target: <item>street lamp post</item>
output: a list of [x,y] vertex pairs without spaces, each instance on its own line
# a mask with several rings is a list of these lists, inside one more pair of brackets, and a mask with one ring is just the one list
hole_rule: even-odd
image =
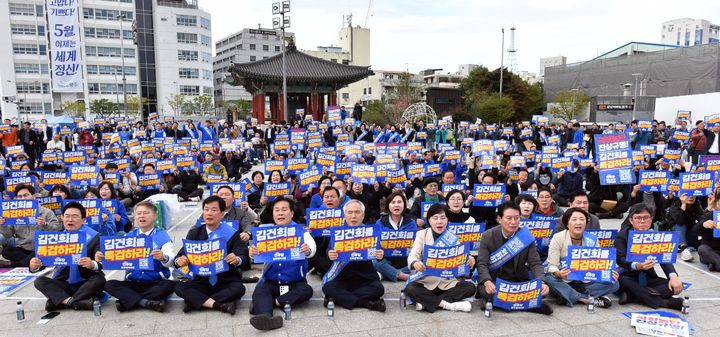
[[290,16],[286,17],[285,14],[290,12],[290,0],[285,0],[287,1],[277,2],[272,4],[272,10],[273,14],[278,14],[281,16],[273,18],[273,29],[280,29],[281,33],[282,49],[282,77],[283,99],[283,114],[286,121],[289,121],[289,117],[287,103],[287,83],[286,57],[285,34],[285,29],[290,27]]
[[638,92],[637,91],[638,82],[638,78],[644,74],[641,73],[634,73],[631,75],[635,78],[634,90],[633,106],[633,110],[632,121],[636,120],[636,116],[637,96]]
[[501,55],[500,76],[499,92],[500,96],[502,96],[503,90],[503,76],[504,68],[503,70],[504,64],[504,28],[501,28],[502,37],[501,48]]
[[126,76],[125,72],[124,47],[123,23],[125,15],[120,13],[117,18],[120,23],[120,29],[121,55],[122,75],[123,93],[124,111],[126,116],[128,114],[127,99],[127,93]]

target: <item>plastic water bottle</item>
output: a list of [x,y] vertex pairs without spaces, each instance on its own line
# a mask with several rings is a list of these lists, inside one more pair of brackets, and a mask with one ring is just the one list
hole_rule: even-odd
[[587,309],[588,313],[595,313],[595,299],[593,296],[589,296],[588,300]]
[[493,305],[491,301],[486,301],[484,312],[484,316],[488,319],[492,319],[492,315]]
[[400,308],[403,310],[406,310],[407,306],[407,302],[406,295],[404,291],[401,291],[399,300],[400,304]]
[[683,315],[689,315],[690,306],[689,297],[690,296],[685,296],[682,303],[682,307],[681,311]]
[[284,318],[286,321],[290,321],[291,319],[291,307],[287,302],[284,306],[283,310],[284,312]]
[[23,305],[21,301],[17,301],[17,307],[16,312],[18,322],[19,321],[21,321],[25,320],[25,316],[24,309]]
[[95,317],[98,318],[101,316],[101,304],[99,300],[100,299],[95,299],[93,303],[93,312]]
[[334,319],[335,309],[334,301],[331,297],[330,299],[327,306],[327,314],[329,319]]

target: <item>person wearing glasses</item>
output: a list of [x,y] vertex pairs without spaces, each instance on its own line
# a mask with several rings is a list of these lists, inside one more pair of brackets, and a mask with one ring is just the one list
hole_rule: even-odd
[[628,216],[631,226],[621,229],[616,238],[614,244],[617,251],[617,265],[625,270],[619,276],[620,288],[620,304],[634,302],[643,304],[655,309],[659,307],[681,310],[683,298],[672,297],[681,293],[683,286],[672,263],[659,264],[667,278],[663,278],[657,275],[654,268],[656,261],[630,262],[625,259],[628,246],[629,230],[644,231],[650,230],[653,218],[651,209],[644,203],[631,206]]

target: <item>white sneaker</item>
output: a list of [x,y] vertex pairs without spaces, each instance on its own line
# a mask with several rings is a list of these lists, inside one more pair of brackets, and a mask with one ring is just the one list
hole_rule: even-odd
[[680,258],[684,261],[688,262],[693,260],[695,258],[690,250],[690,249],[687,248],[683,250],[680,255],[681,255]]
[[460,302],[455,302],[447,304],[444,308],[445,310],[454,311],[458,311],[469,312],[472,310],[472,306],[470,302],[466,301],[458,301]]
[[422,311],[424,308],[422,304],[418,302],[416,302],[415,306],[415,310],[418,311]]

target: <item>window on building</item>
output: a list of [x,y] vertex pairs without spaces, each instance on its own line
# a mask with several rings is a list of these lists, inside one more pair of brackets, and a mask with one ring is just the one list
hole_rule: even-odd
[[203,69],[201,70],[202,78],[208,80],[212,79],[212,71],[205,69]]
[[[212,61],[212,57],[211,53],[205,52],[201,52],[201,61],[205,63],[209,63]],[[235,58],[233,57],[229,58],[231,59]]]
[[22,93],[26,94],[28,93],[33,94],[37,94],[42,93],[43,88],[47,88],[46,84],[44,84],[44,85],[39,82],[17,82],[17,93]]
[[203,86],[203,95],[212,95],[213,88],[211,87],[209,87]]
[[210,46],[211,42],[211,36],[201,35],[201,45],[208,46]]
[[16,54],[38,54],[38,46],[33,44],[13,44],[13,53]]
[[280,52],[280,46],[274,46],[274,51],[276,52]]
[[97,83],[88,83],[88,89],[90,94],[99,94],[99,84]]
[[185,50],[178,50],[178,60],[181,61],[197,61],[198,59],[198,53],[197,51]]
[[249,44],[249,50],[256,50],[256,45],[254,44]]
[[372,95],[372,89],[370,86],[368,89],[368,95]]
[[194,27],[197,26],[197,17],[193,15],[186,15],[178,14],[176,17],[176,21],[177,25],[182,26],[190,26]]
[[11,15],[32,16],[36,16],[34,4],[9,3],[9,10]]
[[178,32],[177,35],[177,42],[180,43],[193,44],[197,44],[197,34],[190,33],[186,33]]
[[347,65],[349,65],[349,60],[345,59],[343,59],[342,62],[342,64]]
[[204,18],[205,17],[200,17],[200,27],[209,30],[211,27],[211,23],[210,19]]
[[35,74],[39,72],[39,69],[38,64],[32,63],[15,63],[15,72],[18,73]]
[[120,57],[121,55],[121,50],[120,48],[110,47],[96,47],[97,51],[97,56],[102,57]]
[[90,19],[94,18],[94,9],[92,8],[83,8],[83,17],[86,19]]
[[91,27],[85,27],[84,30],[84,36],[87,38],[94,38],[96,34],[95,33],[95,28]]
[[331,62],[337,63],[337,59],[330,59]]
[[37,32],[36,27],[32,25],[16,24],[11,24],[11,32],[12,34],[21,35],[35,35]]
[[199,78],[199,70],[196,68],[179,68],[178,72],[180,78],[190,78],[194,79]]
[[45,34],[45,26],[43,25],[38,25],[37,28],[37,35],[40,36],[44,36]]
[[86,67],[87,73],[90,74],[97,74],[98,72],[98,66],[96,65],[92,65],[88,64]]
[[98,38],[115,39],[119,39],[120,37],[120,31],[119,29],[115,29],[97,28],[96,31],[96,37]]
[[45,55],[47,54],[46,45],[39,45],[39,54],[41,55]]
[[200,91],[200,90],[199,86],[185,85],[181,85],[180,84],[179,89],[181,95],[192,96],[198,96]]
[[363,88],[363,95],[366,95],[367,93],[367,88]]
[[349,100],[350,98],[350,97],[349,93],[342,93],[342,99],[345,100]]
[[250,56],[250,60],[251,62],[256,61],[256,56]]
[[263,45],[263,51],[269,51],[269,46],[267,45]]

